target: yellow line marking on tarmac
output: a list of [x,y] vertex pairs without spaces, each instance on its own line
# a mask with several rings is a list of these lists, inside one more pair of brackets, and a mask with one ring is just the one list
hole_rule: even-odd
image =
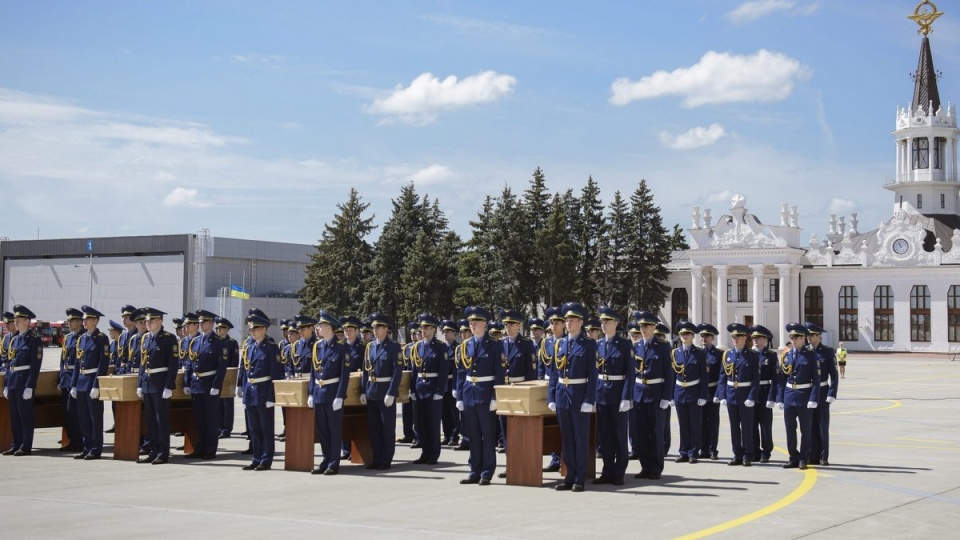
[[831,444],[854,446],[877,447],[895,448],[916,449],[941,450],[942,451],[960,451],[960,448],[946,448],[934,446],[901,445],[891,444],[867,443],[839,442],[831,441]]
[[833,415],[841,415],[858,414],[872,412],[877,412],[897,408],[902,406],[902,402],[898,400],[883,400],[891,403],[890,405],[865,409],[861,409],[849,411],[842,411],[832,412]]
[[933,443],[940,444],[951,444],[951,441],[937,440],[923,439],[909,438],[903,437],[899,437],[894,439],[897,440],[919,442]]
[[[803,480],[799,486],[786,496],[770,505],[743,516],[678,538],[677,540],[694,540],[729,530],[768,515],[784,508],[795,502],[811,490],[815,484],[818,476],[817,469],[809,468],[803,472]],[[786,454],[781,448],[775,448],[778,452]]]

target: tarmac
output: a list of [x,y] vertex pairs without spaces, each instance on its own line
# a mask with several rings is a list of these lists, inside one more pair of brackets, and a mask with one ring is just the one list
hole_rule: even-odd
[[[458,484],[467,474],[467,452],[444,449],[438,466],[413,465],[420,452],[399,444],[392,470],[368,471],[359,465],[343,464],[337,477],[283,471],[283,443],[279,443],[273,471],[244,471],[246,441],[237,437],[220,440],[220,459],[206,463],[175,457],[160,467],[112,460],[112,435],[106,435],[105,460],[79,461],[57,451],[60,429],[38,429],[33,456],[0,458],[0,527],[5,538],[304,538],[327,534],[342,538],[683,538],[924,538],[953,536],[960,504],[960,422],[960,361],[943,354],[852,354],[832,412],[830,465],[813,467],[805,471],[781,469],[785,457],[782,413],[775,409],[774,436],[777,447],[772,462],[747,468],[726,466],[731,453],[725,410],[721,412],[720,460],[677,465],[670,456],[660,481],[632,479],[640,464],[631,462],[625,487],[587,485],[584,493],[554,492],[560,474],[545,473],[544,488],[506,486],[501,478],[489,486]],[[55,367],[58,350],[47,349],[44,367]],[[673,453],[679,438],[674,414]],[[504,470],[505,456],[498,454],[498,470]],[[243,425],[241,406],[237,406],[238,427]],[[105,427],[113,423],[107,406]]]

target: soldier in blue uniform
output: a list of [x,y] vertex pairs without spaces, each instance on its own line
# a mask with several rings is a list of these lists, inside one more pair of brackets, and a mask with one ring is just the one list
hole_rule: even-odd
[[665,413],[673,396],[674,374],[671,364],[671,350],[669,344],[655,337],[656,325],[660,322],[657,317],[646,311],[638,311],[633,314],[643,338],[634,344],[634,349],[636,375],[633,396],[637,425],[634,440],[638,447],[641,470],[634,478],[660,479],[664,465],[664,451],[663,438]]
[[[537,379],[537,373],[536,350],[531,341],[522,335],[520,331],[523,319],[522,315],[516,309],[504,309],[499,312],[500,323],[504,326],[505,336],[501,341],[502,347],[507,360],[507,368],[505,380],[506,384],[510,384]],[[506,430],[507,418],[499,415],[498,420],[504,451],[506,447]],[[505,472],[500,475],[505,478]]]
[[[697,326],[697,330],[702,342],[706,365],[706,375],[708,383],[708,396],[712,396],[716,393],[722,366],[722,357],[724,350],[717,348],[714,343],[719,332],[712,324],[702,323]],[[708,398],[707,402],[702,409],[702,421],[700,459],[718,460],[719,419],[720,405],[713,400]]]
[[[224,342],[224,346],[227,350],[227,368],[237,368],[239,365],[239,345],[237,341],[229,335],[229,330],[233,328],[233,324],[228,319],[219,316],[215,320],[215,326],[217,334]],[[233,398],[220,398],[220,410],[221,420],[219,434],[219,438],[228,438],[233,434],[235,407]]]
[[[565,335],[565,322],[559,307],[548,307],[545,311],[545,317],[549,324],[549,332],[541,342],[538,348],[538,380],[549,380],[554,367],[554,362],[559,340]],[[543,472],[557,472],[561,471],[560,455],[553,451],[550,456],[550,462],[543,468]]]
[[[454,360],[456,369],[452,394],[455,401],[454,406],[457,411],[459,422],[459,428],[460,440],[453,450],[460,451],[469,451],[469,438],[464,427],[462,414],[455,404],[459,399],[458,390],[462,385],[463,380],[466,375],[466,371],[460,359],[463,349],[457,343],[454,353]],[[460,344],[471,339],[472,335],[469,322],[465,319],[461,319],[457,322],[460,333]]]
[[[109,356],[110,366],[114,366],[114,375],[119,372],[122,359],[121,349],[119,340],[125,330],[123,325],[113,320],[109,320],[109,324],[108,335],[110,340],[109,345]],[[116,402],[111,402],[114,419],[116,416]],[[115,433],[115,427],[111,427],[104,432],[106,433]]]
[[368,343],[365,351],[363,373],[361,383],[362,390],[360,400],[367,407],[368,429],[373,456],[372,462],[366,465],[366,469],[390,470],[395,451],[396,417],[396,404],[403,367],[401,346],[389,338],[388,334],[394,323],[390,317],[379,312],[371,314],[369,318],[374,332],[374,341]]
[[625,473],[628,466],[629,413],[633,405],[632,397],[635,374],[632,344],[629,340],[617,334],[618,325],[622,319],[619,313],[607,306],[599,311],[599,319],[604,337],[598,343],[598,374],[596,404],[597,412],[598,439],[603,463],[601,474],[593,483],[604,484],[623,485]]
[[750,467],[753,448],[753,426],[754,410],[759,390],[759,358],[756,352],[745,347],[749,328],[740,323],[731,323],[726,327],[733,340],[734,347],[723,354],[721,366],[721,372],[714,401],[726,406],[730,423],[733,457],[727,464],[732,466],[741,465]]
[[94,308],[84,305],[80,310],[83,315],[82,323],[85,331],[79,338],[76,353],[77,361],[70,384],[70,393],[78,408],[78,418],[82,441],[82,450],[73,459],[100,460],[103,447],[103,402],[99,400],[98,377],[107,375],[110,363],[110,348],[109,339],[96,327],[103,314]]
[[[637,423],[637,411],[632,405],[628,414],[629,436],[628,436],[630,451],[629,460],[639,460],[640,456],[639,449],[639,443],[636,438],[638,432]],[[638,323],[633,320],[629,320],[626,325],[626,333],[632,347],[635,348],[638,342],[642,341],[643,336]],[[632,398],[633,387],[631,387],[631,402]]]
[[[406,402],[401,404],[402,437],[396,440],[397,443],[411,444],[411,448],[420,448],[418,436],[414,422],[416,403],[414,399],[410,399]],[[403,346],[401,358],[403,362],[403,369],[410,371],[412,366],[412,351],[415,346],[420,340],[420,329],[419,324],[415,321],[411,321],[407,324],[408,334],[408,341]]]
[[310,372],[308,406],[314,409],[316,436],[320,443],[323,456],[321,463],[313,470],[311,474],[337,475],[339,471],[342,447],[343,403],[346,396],[349,374],[347,359],[347,346],[335,338],[335,330],[341,327],[340,318],[326,310],[321,310],[316,319],[318,338],[306,356],[310,363]]
[[779,362],[775,352],[768,349],[768,344],[773,338],[772,333],[762,325],[754,325],[749,328],[754,345],[754,349],[759,356],[760,381],[754,420],[752,460],[768,463],[774,446],[772,433],[773,411],[776,397],[777,371],[779,367]]
[[455,405],[456,401],[453,395],[456,384],[456,363],[455,358],[457,342],[456,337],[458,326],[453,320],[445,319],[441,322],[441,329],[443,333],[443,340],[446,346],[447,382],[443,396],[441,408],[442,413],[441,420],[443,436],[441,442],[441,446],[454,445],[459,435],[459,413]]
[[[673,400],[671,388],[665,387],[666,391],[671,394],[669,406],[664,412],[664,436],[663,440],[664,448],[664,455],[668,454],[672,443],[672,409],[675,404]],[[656,325],[654,334],[655,338],[667,343],[671,350],[674,348],[671,344],[670,337],[670,328],[665,324],[661,322]]]
[[555,486],[557,491],[571,490],[577,492],[583,491],[587,472],[587,459],[592,458],[593,450],[589,445],[591,413],[595,412],[598,373],[597,368],[598,357],[596,341],[589,338],[582,332],[586,311],[580,304],[572,302],[561,305],[561,311],[564,315],[567,336],[559,341],[554,360],[554,369],[549,380],[548,393],[548,407],[556,412],[561,432],[562,446],[561,459],[565,462],[567,474],[562,483]]
[[122,323],[125,328],[118,339],[117,352],[119,360],[116,370],[117,375],[134,373],[139,364],[139,356],[134,353],[137,349],[132,347],[134,339],[140,333],[145,331],[145,322],[141,316],[139,325],[134,317],[140,312],[133,305],[125,305],[121,308],[122,314]]
[[811,450],[811,458],[813,462],[825,466],[829,465],[829,447],[830,405],[836,400],[838,389],[839,376],[835,349],[825,345],[821,341],[823,330],[819,325],[811,322],[805,322],[804,325],[810,333],[807,339],[811,350],[816,354],[819,363],[820,381],[820,389],[817,408],[813,410],[813,434]]
[[10,344],[16,332],[16,326],[14,320],[14,313],[5,310],[2,314],[3,323],[6,331],[0,338],[0,372],[5,373],[9,360]]
[[[345,376],[349,379],[349,373],[360,372],[362,369],[365,344],[360,333],[360,329],[364,324],[359,318],[353,315],[342,316],[340,320],[341,326],[344,332],[344,342],[347,349],[346,372]],[[351,440],[342,440],[341,460],[351,460]]]
[[162,328],[164,311],[148,307],[142,308],[148,332],[140,338],[141,359],[139,396],[143,398],[149,437],[148,454],[136,462],[140,463],[164,464],[168,462],[170,446],[170,400],[176,385],[178,354],[176,337]]
[[192,453],[186,455],[187,458],[215,459],[221,422],[220,396],[229,360],[229,350],[226,344],[214,330],[214,322],[216,315],[206,310],[197,310],[196,315],[200,331],[199,335],[192,340],[185,364],[184,379],[185,383],[184,392],[191,396],[192,408],[199,437]]
[[30,326],[31,319],[37,317],[29,308],[18,304],[13,307],[14,320],[16,331],[7,348],[8,361],[3,392],[3,397],[9,400],[10,416],[10,424],[13,441],[13,446],[2,455],[24,456],[32,453],[35,424],[33,395],[37,385],[43,354],[41,339]]
[[199,336],[199,322],[195,313],[188,312],[183,314],[181,319],[182,323],[182,330],[180,339],[178,341],[178,365],[180,369],[183,369],[189,359],[189,354],[193,343]]
[[421,454],[413,463],[435,465],[440,457],[441,443],[441,412],[443,396],[448,384],[447,375],[449,371],[448,346],[436,338],[437,329],[440,324],[439,319],[428,313],[421,313],[418,318],[423,338],[411,349],[412,365],[411,379],[413,388],[412,395],[417,401],[415,424],[421,447]]
[[57,387],[61,392],[64,415],[64,429],[68,440],[58,450],[62,452],[79,452],[83,449],[79,424],[78,406],[75,399],[70,396],[70,390],[76,364],[77,345],[80,337],[85,331],[82,325],[82,312],[75,308],[67,308],[65,312],[69,332],[63,339],[61,354],[59,377]]
[[243,359],[245,378],[243,390],[243,402],[249,408],[250,434],[252,445],[252,462],[242,470],[264,471],[271,469],[275,451],[275,417],[274,408],[275,402],[273,381],[284,379],[283,367],[280,361],[280,351],[275,341],[266,333],[271,321],[258,309],[253,309],[246,319],[251,339]]
[[[310,375],[312,368],[314,347],[318,340],[315,334],[315,327],[321,322],[315,318],[301,315],[296,317],[290,322],[288,327],[297,333],[298,338],[289,344],[290,358],[285,367],[287,378],[297,378],[304,374]],[[339,326],[339,319],[335,322]]]
[[486,309],[478,306],[470,306],[465,311],[473,337],[460,344],[460,360],[463,371],[462,379],[458,380],[457,407],[462,413],[462,423],[470,442],[470,455],[468,460],[470,472],[467,478],[460,480],[460,484],[472,484],[489,485],[496,466],[496,401],[493,387],[504,382],[506,364],[501,345],[490,338],[486,330],[492,314]]
[[[776,398],[777,407],[784,411],[784,419],[789,460],[782,467],[806,469],[809,461],[814,426],[812,424],[812,410],[818,407],[821,379],[817,355],[804,345],[809,332],[803,324],[791,323],[785,326],[793,345],[781,357]],[[797,431],[798,423],[801,437],[799,451],[797,444]]]
[[691,322],[685,321],[677,325],[677,333],[680,339],[680,346],[672,351],[671,362],[675,377],[673,400],[677,411],[680,436],[678,463],[697,463],[701,444],[702,425],[701,418],[702,408],[707,402],[709,395],[705,355],[703,350],[692,343],[698,327]]
[[599,318],[595,317],[590,317],[585,321],[584,330],[588,338],[598,341],[602,338],[602,330]]

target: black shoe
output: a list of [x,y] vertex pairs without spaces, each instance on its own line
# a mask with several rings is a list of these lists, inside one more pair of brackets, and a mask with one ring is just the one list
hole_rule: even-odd
[[317,466],[312,472],[311,470],[311,474],[315,475],[319,475],[323,474],[328,470],[326,466]]
[[496,453],[503,454],[505,453],[505,448],[498,448]]
[[752,466],[752,462],[750,460],[744,459],[743,462],[743,466],[746,467],[750,467]]
[[413,439],[410,437],[401,437],[396,440],[397,443],[408,444],[412,443]]
[[441,440],[441,446],[447,446],[451,444],[451,438],[447,437]]
[[701,459],[709,459],[710,457],[710,453],[708,452],[700,452],[698,456]]
[[435,465],[439,462],[437,460],[433,459],[428,459],[425,463],[428,465]]
[[744,460],[735,458],[730,460],[727,464],[729,466],[738,466],[743,465],[743,461]]
[[156,456],[152,456],[148,455],[147,456],[140,458],[135,462],[139,464],[148,463],[149,463],[153,462],[156,458]]
[[806,470],[808,465],[807,462],[803,461],[800,461],[798,468],[801,470]]
[[507,473],[505,472],[501,472],[496,476],[499,478],[504,479],[507,477]]
[[782,468],[787,469],[789,469],[798,468],[799,466],[797,462],[790,461],[782,465]]
[[412,449],[418,449],[422,448],[422,445],[420,441],[416,441],[412,443],[410,447]]
[[163,457],[159,457],[154,460],[150,463],[153,465],[165,464],[168,463],[168,458]]
[[641,470],[640,472],[635,474],[633,478],[640,479],[648,478],[653,474],[649,471],[648,471]]
[[695,456],[690,456],[689,459],[689,463],[694,464],[698,463],[699,461],[699,459]]
[[240,436],[246,437],[249,436],[249,432],[247,431],[243,431],[245,432],[240,433]]
[[554,487],[555,491],[568,491],[572,490],[573,484],[561,483],[557,485]]
[[638,454],[640,453],[632,453],[628,455],[628,460],[639,460],[640,455]]
[[74,456],[73,459],[77,460],[81,460],[85,458],[87,454],[82,453]]
[[255,464],[250,464],[243,467],[242,470],[248,471],[253,470],[255,470],[258,466],[258,464],[257,464],[253,463]]
[[760,460],[760,463],[768,463],[770,459],[770,457],[768,456],[761,456]]
[[598,485],[610,484],[613,482],[611,478],[603,475],[600,476],[592,481],[593,484]]
[[352,456],[353,455],[349,452],[343,452],[341,455],[341,460],[343,461],[347,461],[351,460]]
[[140,448],[138,452],[138,455],[144,456],[149,455],[149,451],[145,449],[141,448]]
[[690,461],[690,457],[683,455],[675,459],[676,464],[677,463],[685,463]]
[[185,448],[185,446],[178,446],[174,449],[178,451],[183,451]]
[[9,456],[14,455],[17,450],[14,448],[10,448],[2,453],[2,455],[7,456]]
[[713,460],[718,460],[718,453],[716,452],[712,452],[710,455],[710,459]]
[[252,455],[252,449],[249,448],[241,452],[241,455]]
[[29,450],[18,449],[13,455],[18,457],[21,456],[28,456],[32,454],[33,453]]
[[623,486],[624,484],[624,479],[622,478],[616,478],[612,480],[612,484],[615,486]]
[[468,444],[461,442],[461,443],[453,449],[456,451],[467,451],[470,449],[469,444]]
[[583,492],[584,490],[584,485],[582,484],[573,484],[572,488],[571,489],[572,492]]
[[821,459],[819,463],[822,466],[828,466],[830,465],[827,459]]
[[115,432],[115,426],[114,426],[105,431],[105,433],[110,434],[116,433]]
[[338,469],[329,468],[322,474],[329,476],[336,475],[338,474]]
[[549,466],[543,468],[542,471],[545,472],[559,472],[561,468],[559,464],[555,465],[547,465]]
[[271,470],[271,465],[265,464],[260,464],[253,470],[258,471],[264,471]]
[[647,478],[651,480],[658,480],[661,478],[661,474],[659,473],[651,473]]
[[459,483],[463,485],[474,484],[479,484],[480,480],[478,477],[473,477],[471,476],[460,480]]
[[488,478],[481,478],[478,483],[478,485],[482,486],[486,486],[491,484],[491,480]]
[[418,458],[411,463],[415,464],[425,464],[427,460],[425,457],[421,457],[419,458]]
[[87,454],[84,458],[84,460],[97,460],[101,459],[101,455],[97,454]]
[[226,439],[231,437],[231,433],[227,432],[223,432],[225,433],[220,433],[219,436],[220,439]]

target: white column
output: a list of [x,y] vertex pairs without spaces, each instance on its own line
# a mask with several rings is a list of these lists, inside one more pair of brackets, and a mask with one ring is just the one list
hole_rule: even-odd
[[701,300],[703,293],[702,281],[703,275],[703,270],[701,266],[697,265],[691,265],[691,286],[689,298],[690,298],[690,306],[689,321],[699,323],[703,322],[701,308]]
[[726,292],[727,265],[714,265],[716,275],[717,291],[717,303],[716,326],[718,330],[722,335],[725,331]]
[[900,173],[902,166],[902,153],[901,149],[902,145],[900,140],[895,140],[896,150],[896,157],[895,178],[895,182],[899,180]]
[[754,324],[766,324],[767,322],[762,320],[763,289],[762,282],[765,264],[754,264],[749,266],[753,272],[753,318]]
[[778,347],[786,344],[788,339],[787,333],[785,327],[788,322],[797,322],[789,320],[790,278],[790,270],[791,266],[788,264],[777,264],[779,279],[779,330],[780,342],[776,344]]

